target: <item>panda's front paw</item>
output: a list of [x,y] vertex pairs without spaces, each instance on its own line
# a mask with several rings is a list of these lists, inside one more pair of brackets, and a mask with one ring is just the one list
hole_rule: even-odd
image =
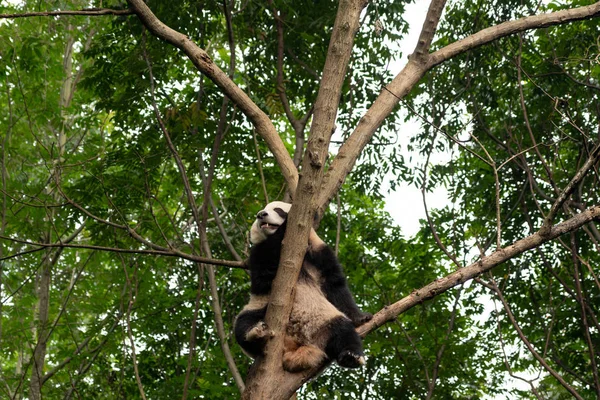
[[352,321],[354,326],[357,327],[369,321],[373,318],[373,314],[366,312],[359,312],[359,313],[354,316],[353,315]]
[[246,341],[254,341],[267,338],[270,338],[274,336],[274,332],[268,328],[267,324],[263,321],[259,321],[256,325],[247,332],[246,337]]
[[358,354],[349,350],[345,350],[338,355],[337,362],[341,367],[350,368],[359,368],[365,364],[365,359],[362,354]]

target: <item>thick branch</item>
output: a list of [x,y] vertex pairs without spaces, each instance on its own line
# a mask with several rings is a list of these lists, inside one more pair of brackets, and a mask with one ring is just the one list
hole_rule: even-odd
[[592,5],[550,13],[526,17],[513,21],[508,21],[492,27],[486,28],[466,38],[451,44],[431,54],[429,57],[428,69],[438,65],[457,55],[486,44],[506,36],[532,29],[537,29],[600,16],[600,2],[597,2]]
[[411,57],[417,61],[427,61],[428,53],[442,13],[445,6],[446,0],[432,0],[427,13],[420,35],[417,45]]
[[354,38],[359,26],[360,14],[366,3],[362,0],[342,0],[339,4],[318,95],[315,103],[313,120],[306,152],[302,164],[302,173],[295,196],[294,203],[288,217],[288,223],[282,247],[281,262],[273,284],[265,321],[275,335],[267,344],[265,351],[266,357],[256,363],[247,381],[248,385],[243,398],[251,398],[288,399],[302,383],[295,386],[285,386],[286,376],[282,368],[281,357],[283,346],[283,332],[289,319],[293,301],[294,289],[306,249],[314,211],[314,200],[323,176],[323,169],[336,116],[342,87],[344,81],[354,42]]
[[207,53],[186,36],[172,29],[161,22],[144,3],[142,0],[128,0],[128,2],[141,21],[152,34],[180,49],[187,55],[197,69],[214,82],[251,121],[272,152],[291,191],[294,192],[297,186],[298,178],[298,173],[289,154],[270,119],[249,97],[246,93],[239,88],[212,60]]
[[508,260],[559,236],[575,230],[592,221],[600,219],[600,206],[595,206],[551,228],[547,236],[542,235],[538,232],[518,241],[507,247],[498,250],[476,262],[414,291],[408,296],[378,312],[372,320],[357,329],[360,335],[364,337],[370,332],[387,322],[392,320],[405,311],[458,285],[476,277]]

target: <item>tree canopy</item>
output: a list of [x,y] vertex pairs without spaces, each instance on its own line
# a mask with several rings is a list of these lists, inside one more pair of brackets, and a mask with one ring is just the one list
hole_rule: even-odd
[[[285,398],[297,390],[301,399],[535,398],[539,399],[600,398],[600,279],[599,184],[600,132],[600,3],[587,0],[432,1],[417,46],[409,49],[397,46],[408,30],[405,1],[187,1],[26,1],[0,4],[0,398],[194,399]],[[302,374],[283,374],[274,354],[280,335],[273,338],[268,356],[253,365],[232,338],[233,321],[248,299],[249,277],[243,263],[248,253],[247,233],[257,211],[271,200],[294,200],[283,262],[298,269],[314,213],[318,214],[318,233],[338,254],[358,304],[376,317],[358,329],[365,341],[367,365],[355,372],[328,365]],[[427,213],[417,234],[408,238],[385,210],[387,191],[406,184],[421,188]],[[290,266],[272,296],[269,321],[285,320],[295,279]],[[445,187],[450,199],[444,208],[429,209],[426,201],[435,187]],[[392,67],[407,54],[409,62],[400,72]],[[406,130],[408,118],[419,122],[418,131]],[[399,137],[411,138],[405,147]]]

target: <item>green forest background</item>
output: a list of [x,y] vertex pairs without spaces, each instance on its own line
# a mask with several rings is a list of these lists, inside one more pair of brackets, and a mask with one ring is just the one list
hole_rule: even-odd
[[[268,201],[284,199],[287,187],[270,151],[241,112],[179,50],[149,34],[134,14],[95,16],[48,16],[0,19],[0,398],[92,399],[229,399],[241,396],[224,355],[228,351],[243,378],[252,364],[232,338],[233,320],[248,299],[249,276],[239,263],[248,255],[247,233],[257,211]],[[600,141],[600,27],[597,18],[512,35],[458,56],[430,71],[380,128],[327,211],[318,232],[337,251],[359,305],[373,313],[490,252],[536,232],[548,210]],[[599,232],[593,223],[509,260],[489,273],[409,310],[365,338],[367,366],[354,372],[334,366],[300,390],[300,399],[477,399],[482,398],[569,399],[574,397],[544,365],[548,366],[584,399],[599,398],[600,327]],[[149,1],[148,6],[164,23],[195,41],[269,115],[298,166],[338,3],[329,0]],[[408,30],[404,1],[372,1],[364,13],[344,85],[331,154],[338,148],[394,73],[388,66],[412,51],[395,46]],[[592,1],[449,0],[433,44],[434,50],[490,26],[529,15],[586,5]],[[387,189],[409,184],[429,193],[438,186],[448,190],[448,206],[430,210],[417,234],[408,238],[384,209]],[[15,4],[0,1],[0,14],[93,8],[127,9],[124,1],[26,1]],[[558,211],[557,222],[599,204],[597,162]],[[180,166],[184,166],[196,205],[186,196]],[[200,257],[234,261],[227,266],[199,263]],[[404,118],[418,119],[419,130],[407,130]],[[411,137],[408,146],[401,147],[399,138]],[[195,224],[194,208],[202,222]]]

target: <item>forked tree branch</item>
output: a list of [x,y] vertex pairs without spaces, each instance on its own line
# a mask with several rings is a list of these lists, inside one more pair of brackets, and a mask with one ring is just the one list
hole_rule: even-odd
[[[574,231],[595,220],[600,220],[600,206],[595,206],[553,227],[548,235],[544,236],[538,232],[516,242],[511,245],[496,251],[474,263],[414,291],[409,295],[395,303],[385,307],[373,316],[372,320],[357,328],[357,332],[363,337],[388,322],[392,321],[399,315],[416,306],[441,294],[456,286],[475,278],[509,260],[529,250],[537,247],[564,234]],[[328,365],[325,363],[313,369],[294,374],[283,371],[277,378],[276,393],[271,392],[272,399],[287,399],[304,383],[322,371]]]
[[323,180],[317,204],[317,210],[321,217],[327,205],[339,189],[361,153],[383,121],[412,89],[425,74],[434,67],[458,55],[506,36],[528,30],[541,28],[600,16],[600,1],[592,5],[523,18],[484,29],[466,38],[451,44],[424,57],[417,57],[411,58],[403,70],[385,87],[369,109],[361,119],[353,132],[343,145],[334,159]]
[[321,82],[314,109],[314,114],[307,147],[302,163],[302,175],[295,194],[293,205],[288,216],[288,223],[282,247],[280,264],[273,283],[265,321],[275,335],[266,345],[264,358],[256,361],[247,379],[247,386],[243,395],[243,399],[289,399],[296,389],[290,392],[280,391],[286,380],[286,373],[282,370],[281,356],[283,348],[283,334],[291,313],[295,286],[306,250],[315,209],[314,201],[323,176],[323,171],[340,99],[341,92],[354,42],[354,37],[359,27],[360,15],[366,4],[365,0],[340,0],[326,59]]
[[416,47],[411,57],[419,62],[426,61],[429,54],[429,50],[443,11],[445,6],[446,0],[432,0],[429,7]]

